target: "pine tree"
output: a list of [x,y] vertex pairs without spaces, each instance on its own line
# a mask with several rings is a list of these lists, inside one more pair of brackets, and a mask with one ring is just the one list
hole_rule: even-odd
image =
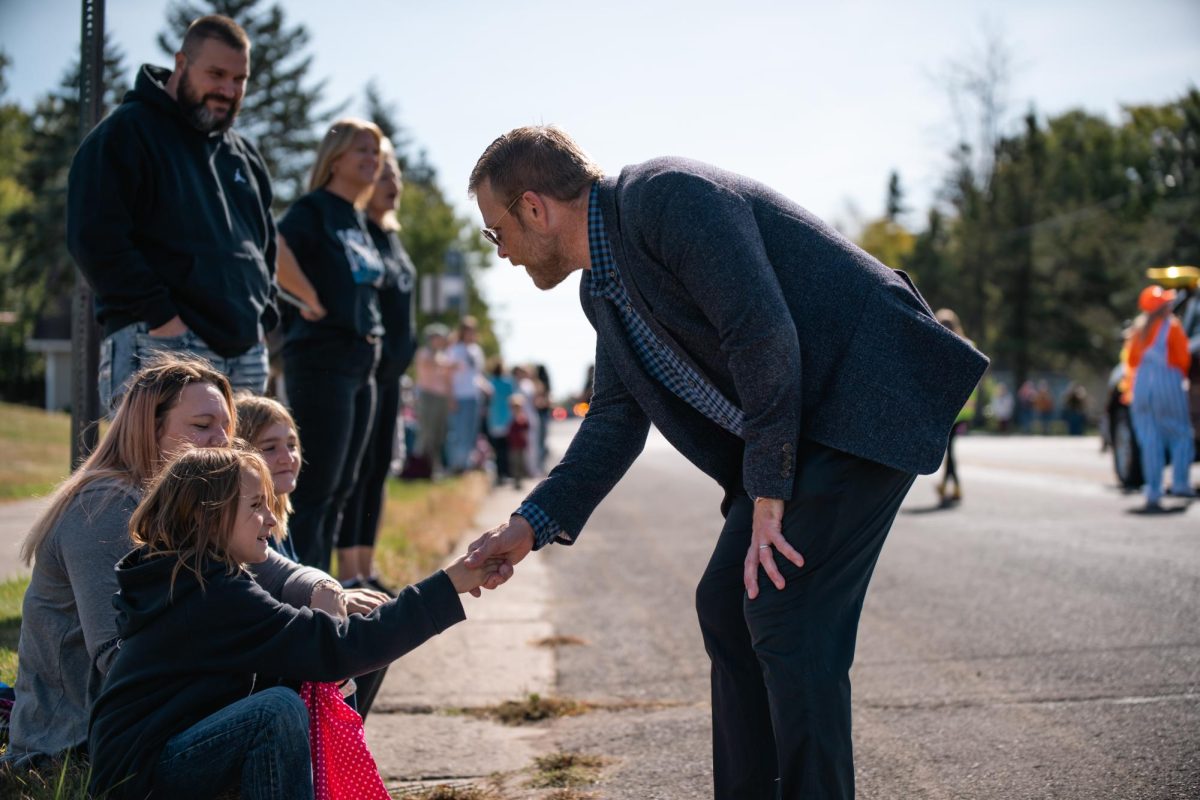
[[251,42],[250,74],[241,111],[234,128],[259,148],[271,174],[276,210],[280,211],[307,190],[308,173],[323,134],[322,128],[342,111],[345,105],[321,111],[326,81],[310,81],[311,54],[306,53],[310,35],[303,24],[288,26],[282,5],[274,4],[264,8],[260,0],[206,0],[197,4],[184,0],[170,6],[167,16],[169,30],[158,36],[159,46],[167,56],[174,56],[191,21],[207,14],[221,14],[231,18],[244,28]]
[[[66,247],[66,200],[67,178],[74,153],[81,141],[79,100],[80,68],[77,61],[67,71],[59,87],[38,101],[30,117],[31,130],[27,142],[26,159],[19,173],[19,182],[32,195],[32,202],[8,218],[12,246],[19,254],[13,270],[13,284],[24,292],[27,303],[34,312],[40,310],[42,300],[69,295],[74,281],[74,264]],[[104,76],[104,112],[117,105],[127,89],[122,52],[106,42]]]
[[[6,310],[14,311],[16,319],[11,328],[6,326],[5,353],[12,342],[20,346],[21,358],[4,356],[0,371],[0,385],[8,396],[27,401],[36,359],[23,350],[23,342],[31,333],[38,316],[67,314],[75,279],[75,265],[66,247],[66,188],[70,164],[81,139],[79,98],[80,68],[77,61],[68,68],[59,86],[39,100],[30,114],[7,108],[0,112],[25,126],[23,152],[14,173],[16,184],[29,200],[9,210],[1,226],[7,257],[0,291]],[[116,105],[127,89],[121,51],[106,42],[104,76],[104,111]]]

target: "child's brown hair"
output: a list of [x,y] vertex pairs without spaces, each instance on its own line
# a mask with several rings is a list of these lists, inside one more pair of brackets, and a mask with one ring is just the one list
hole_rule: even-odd
[[269,508],[273,505],[274,495],[270,473],[264,460],[255,452],[244,447],[230,448],[189,448],[167,465],[154,480],[130,520],[131,539],[136,546],[145,546],[153,556],[174,556],[178,561],[171,573],[170,586],[171,592],[180,570],[185,568],[191,571],[203,588],[203,567],[206,560],[224,561],[230,575],[243,568],[227,552],[236,517],[243,470],[258,475]]

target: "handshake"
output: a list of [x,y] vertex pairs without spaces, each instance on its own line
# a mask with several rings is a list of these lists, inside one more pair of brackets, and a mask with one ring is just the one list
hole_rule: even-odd
[[486,532],[468,546],[467,552],[444,569],[458,593],[468,592],[478,598],[484,589],[495,589],[514,575],[514,567],[533,549],[534,533],[528,522],[520,516],[514,515],[508,521]]

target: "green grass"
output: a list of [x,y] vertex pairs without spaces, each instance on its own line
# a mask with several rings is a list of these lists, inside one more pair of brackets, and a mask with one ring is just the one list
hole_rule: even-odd
[[488,492],[487,476],[482,473],[468,473],[435,484],[427,481],[404,482],[392,479],[387,482],[383,519],[377,540],[376,563],[385,580],[398,587],[423,579],[437,568],[458,543],[458,537],[470,527],[481,500]]
[[0,766],[0,797],[16,800],[94,800],[87,792],[87,786],[90,776],[90,768],[85,760],[73,761],[69,757],[60,763],[43,766],[33,770],[15,769]]
[[606,763],[605,759],[592,755],[567,752],[559,752],[535,758],[535,772],[527,785],[533,788],[548,788],[569,789],[594,784],[600,778],[600,768]]
[[20,630],[22,602],[25,591],[29,584],[29,577],[23,577],[0,583],[0,680],[10,685],[15,683],[17,668],[17,649]]
[[70,416],[64,413],[44,411],[26,406],[0,403],[0,501],[23,499],[47,494],[68,474],[70,455]]

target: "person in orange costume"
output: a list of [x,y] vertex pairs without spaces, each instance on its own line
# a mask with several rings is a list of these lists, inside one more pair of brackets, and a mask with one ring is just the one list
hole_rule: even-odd
[[1188,347],[1188,339],[1180,323],[1171,312],[1176,292],[1149,285],[1139,295],[1139,307],[1143,313],[1135,320],[1128,337],[1128,365],[1136,372],[1133,383],[1132,420],[1140,446],[1145,486],[1146,512],[1161,511],[1162,479],[1165,450],[1170,449],[1173,471],[1172,494],[1188,497],[1195,495],[1189,484],[1189,473],[1194,454],[1193,433],[1189,415],[1186,380],[1191,358]]

